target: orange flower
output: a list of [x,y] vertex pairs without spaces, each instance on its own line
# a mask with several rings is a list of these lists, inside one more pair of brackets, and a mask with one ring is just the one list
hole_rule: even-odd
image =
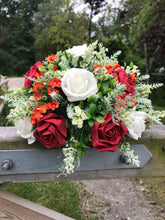
[[39,107],[36,107],[33,111],[33,113],[31,117],[31,124],[34,126],[38,120],[41,120],[39,119],[43,117],[43,116],[40,111],[40,109],[36,109]]
[[32,115],[31,118],[31,124],[34,126],[35,125],[37,121],[36,122],[35,116]]
[[42,89],[44,89],[44,86],[39,83],[35,83],[33,86],[33,92],[37,92],[37,90]]
[[51,105],[51,110],[54,110],[59,107],[59,103],[57,103],[54,101],[50,103]]
[[107,73],[110,74],[113,72],[113,69],[111,65],[107,66],[106,67]]
[[50,87],[47,87],[48,95],[50,95],[53,91],[58,94],[59,94],[59,90],[54,89]]
[[47,108],[47,104],[46,103],[42,105],[41,103],[37,108],[38,111],[39,109],[40,113],[46,113]]
[[40,93],[34,92],[34,99],[35,97],[36,101],[39,101],[42,95],[42,93]]
[[57,79],[59,78],[55,78],[51,80],[47,83],[51,86],[52,86],[52,88],[58,87],[58,89],[61,85],[61,80]]
[[59,107],[59,103],[57,103],[54,101],[47,103],[47,109],[55,110],[55,109]]
[[59,67],[55,64],[54,63],[53,71],[55,72],[58,68]]
[[129,76],[131,80],[133,85],[135,86],[136,85],[137,77],[134,76],[136,76],[135,73],[130,74]]
[[58,89],[54,89],[49,87],[47,87],[48,93],[49,96],[52,92],[56,92],[55,93],[59,94],[59,90]]
[[49,95],[55,90],[53,88],[49,87],[47,87],[48,95]]
[[99,68],[102,69],[102,66],[100,65],[96,65],[93,67],[93,71]]
[[134,107],[137,102],[135,98],[133,98],[132,105],[131,109],[132,108],[134,108]]
[[40,74],[37,72],[35,72],[34,74],[34,78],[35,76],[38,80],[40,78]]
[[108,65],[106,67],[108,75],[109,74],[111,74],[119,68],[121,67],[116,61],[112,66],[110,65],[105,64]]
[[40,89],[44,90],[44,86],[39,83],[35,83],[33,86],[33,89],[34,97],[37,101],[40,100],[40,99],[42,95],[42,93],[40,92],[36,92]]
[[55,63],[58,58],[58,56],[53,54],[49,56],[44,59],[49,63],[55,62],[53,63]]
[[113,65],[113,70],[116,70],[121,67],[120,64],[119,65],[116,61]]

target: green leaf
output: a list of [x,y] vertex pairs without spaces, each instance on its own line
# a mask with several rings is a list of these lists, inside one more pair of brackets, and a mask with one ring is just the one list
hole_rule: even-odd
[[89,146],[88,146],[83,143],[82,146],[84,148],[89,148]]
[[91,112],[89,107],[86,107],[85,110],[86,115],[87,113],[91,114],[89,113]]
[[103,86],[101,85],[103,84],[99,83],[96,85],[98,86],[98,90]]
[[96,116],[96,121],[100,123],[103,123],[105,121],[103,117],[102,116],[98,116],[97,118]]
[[84,109],[84,102],[82,101],[80,101],[79,106],[81,109]]
[[87,113],[86,114],[87,119],[91,119],[91,114]]
[[100,92],[99,91],[98,95],[101,100],[102,97],[102,93]]
[[107,92],[109,89],[109,85],[106,85],[104,88],[104,92]]
[[91,103],[89,107],[91,111],[91,115],[92,114],[95,112],[96,108],[96,104]]
[[52,70],[53,72],[54,65],[53,64],[49,64],[48,66],[49,70]]
[[89,127],[92,127],[95,121],[92,119],[91,118],[88,122]]
[[103,110],[99,113],[104,116],[105,115],[109,112],[107,110]]
[[115,78],[111,80],[110,83],[113,84],[117,81],[117,78]]
[[78,142],[76,142],[75,145],[76,149],[77,148],[82,145]]
[[46,69],[43,65],[41,65],[37,68],[41,71],[44,71],[45,73]]
[[33,92],[33,88],[31,86],[28,92],[28,93],[32,93]]
[[88,97],[87,102],[92,103],[94,99],[94,97],[92,95]]
[[22,92],[24,92],[24,93],[29,91],[29,88],[23,87],[22,88]]
[[84,152],[80,149],[78,151],[78,157],[83,157],[84,156]]

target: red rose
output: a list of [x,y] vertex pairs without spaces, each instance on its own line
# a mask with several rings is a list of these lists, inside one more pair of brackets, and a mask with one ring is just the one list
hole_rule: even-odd
[[109,114],[104,116],[105,121],[103,123],[95,122],[91,129],[91,134],[93,147],[95,147],[99,152],[104,151],[110,151],[115,152],[123,139],[127,132],[127,128],[122,125],[121,121],[118,121],[117,124],[112,121],[112,113]]
[[43,116],[37,123],[37,127],[34,133],[33,134],[35,138],[45,146],[45,147],[50,149],[56,147],[62,147],[66,142],[65,138],[67,137],[67,131],[65,123],[65,119],[64,117],[53,113],[49,113],[49,114]]
[[[26,72],[25,76],[27,76],[31,78],[38,78],[36,76],[38,75],[36,74],[43,75],[44,72],[41,71],[37,68],[41,65],[43,64],[39,61],[37,62],[32,66],[28,72]],[[29,79],[25,77],[24,87],[29,88],[32,86],[33,83],[34,82]]]
[[116,77],[117,79],[117,81],[122,84],[125,84],[126,85],[126,89],[125,91],[126,95],[130,95],[134,96],[135,94],[135,89],[131,79],[124,70],[125,69],[119,68],[116,72],[112,73],[115,79]]

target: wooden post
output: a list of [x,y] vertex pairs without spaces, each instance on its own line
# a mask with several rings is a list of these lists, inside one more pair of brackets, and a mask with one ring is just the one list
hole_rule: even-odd
[[42,206],[17,196],[6,191],[0,190],[0,219],[20,219],[24,220],[28,219],[45,220],[75,220],[71,218],[59,213]]

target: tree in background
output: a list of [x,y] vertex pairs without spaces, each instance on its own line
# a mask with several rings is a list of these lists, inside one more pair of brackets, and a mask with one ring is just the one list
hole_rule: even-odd
[[32,17],[34,13],[37,9],[38,2],[41,2],[41,0],[37,0],[35,1],[31,0],[25,1],[27,0],[1,0],[0,3],[0,53],[1,61],[0,59],[1,70],[1,74],[8,75],[23,75],[27,71],[29,67],[35,60],[35,52],[33,47],[34,43],[33,30],[33,25],[31,21]]
[[[54,14],[51,12],[52,6],[50,1],[50,5],[46,3],[47,7],[49,5],[48,11],[50,11],[49,15],[50,13],[49,21],[48,25],[45,25],[45,20],[43,24],[40,21],[40,26],[44,27],[41,31],[41,28],[38,33],[36,27],[35,36],[35,46],[37,53],[37,57],[42,60],[43,58],[49,54],[54,53],[55,53],[60,50],[64,50],[75,45],[82,44],[86,42],[87,40],[87,32],[86,27],[87,21],[87,17],[85,13],[78,13],[76,14],[73,9],[74,4],[71,4],[69,0],[65,1],[63,1],[63,3],[62,8],[58,8],[58,13]],[[34,21],[36,24],[37,27],[38,25],[38,17],[36,16]],[[42,4],[42,8],[41,6],[42,14],[44,11],[42,10],[46,4]],[[38,16],[40,16],[40,11],[39,9]],[[54,4],[54,2],[51,3]]]
[[94,16],[100,13],[101,12],[101,8],[107,4],[107,0],[84,0],[84,3],[89,5],[90,11],[89,21],[88,28],[88,41],[90,44],[91,40],[92,26],[92,22],[93,16]]
[[130,41],[133,45],[136,41],[137,48],[144,52],[144,54],[146,62],[146,72],[148,73],[164,66],[165,54],[164,52],[165,50],[165,2],[164,0],[147,0],[144,4],[138,15],[135,16],[135,22],[130,28]]
[[[147,74],[148,73],[157,69],[163,66],[163,62],[165,58],[164,50],[165,48],[165,4],[164,0],[141,0],[137,1],[131,0],[127,0],[125,1],[121,1],[122,7],[118,9],[118,15],[116,20],[114,24],[115,26],[115,31],[116,35],[120,35],[127,42],[130,49],[129,52],[129,56],[133,56],[133,60],[137,61],[137,64],[140,64],[141,69],[145,70]],[[143,68],[145,65],[145,69]]]

